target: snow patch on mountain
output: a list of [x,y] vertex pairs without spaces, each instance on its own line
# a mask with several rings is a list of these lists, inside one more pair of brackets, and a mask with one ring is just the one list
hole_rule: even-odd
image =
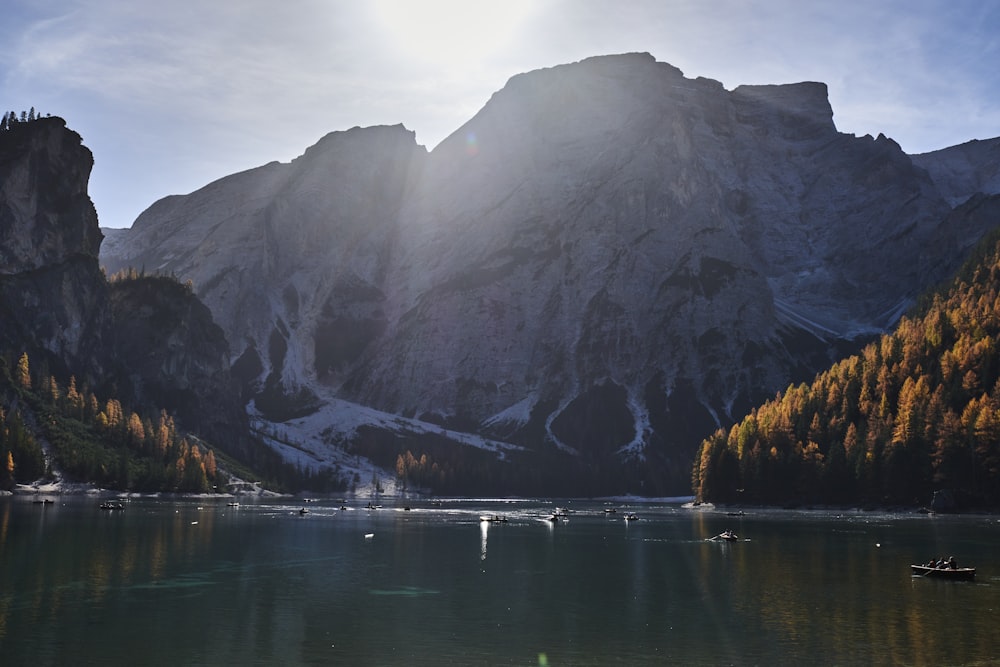
[[494,454],[498,461],[503,461],[509,453],[524,450],[521,446],[465,432],[452,430],[420,420],[384,412],[337,398],[328,393],[319,397],[324,405],[311,415],[278,423],[269,422],[252,402],[248,407],[251,423],[256,432],[267,440],[272,447],[280,452],[285,460],[304,469],[318,471],[325,467],[354,472],[371,472],[371,464],[364,464],[362,457],[346,453],[343,445],[355,439],[361,427],[372,427],[404,437],[434,434],[462,446],[474,447]]
[[536,404],[537,398],[533,395],[529,395],[520,401],[501,411],[483,420],[482,426],[487,429],[498,426],[522,426],[528,423],[530,419],[532,410]]

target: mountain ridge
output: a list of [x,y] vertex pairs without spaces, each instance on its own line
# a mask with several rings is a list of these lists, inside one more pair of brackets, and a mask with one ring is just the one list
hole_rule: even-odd
[[[950,173],[934,155],[917,164],[890,138],[839,134],[824,83],[724,88],[718,81],[689,77],[647,54],[603,56],[514,76],[479,112],[428,153],[402,125],[331,132],[290,164],[269,163],[151,206],[102,260],[110,270],[134,263],[189,279],[224,328],[255,408],[292,426],[333,398],[540,451],[553,448],[590,463],[630,469],[628,490],[660,478],[664,492],[684,492],[686,464],[701,437],[795,379],[803,379],[896,321],[924,288],[946,278],[990,222],[952,208],[937,183]],[[357,433],[343,431],[327,445],[350,449]]]

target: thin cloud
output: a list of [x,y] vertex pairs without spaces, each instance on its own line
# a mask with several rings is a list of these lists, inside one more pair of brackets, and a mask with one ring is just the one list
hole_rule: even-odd
[[[609,0],[536,0],[495,49],[455,60],[411,57],[399,42],[371,3],[294,0],[277,7],[272,0],[230,2],[119,0],[53,0],[43,3],[9,0],[0,33],[9,47],[0,80],[8,108],[34,106],[66,117],[96,155],[90,190],[103,220],[115,225],[130,224],[139,211],[162,195],[189,191],[215,178],[274,160],[290,160],[329,131],[376,124],[405,124],[429,149],[468,120],[515,74],[604,54],[643,51],[682,69],[686,76],[714,78],[729,88],[750,83],[826,82],[839,130],[860,135],[883,132],[914,153],[999,134],[1000,5],[990,0],[843,0],[837,3],[813,3],[796,0],[636,0],[626,3]],[[482,30],[489,27],[447,16],[454,29]]]

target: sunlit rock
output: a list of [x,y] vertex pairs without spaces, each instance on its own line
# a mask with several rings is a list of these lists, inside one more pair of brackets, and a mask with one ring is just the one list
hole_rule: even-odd
[[794,381],[801,381],[894,323],[923,290],[948,276],[988,224],[982,218],[956,217],[938,185],[889,138],[839,134],[824,83],[725,88],[715,80],[692,78],[644,53],[596,58],[515,76],[471,119],[428,154],[400,125],[331,133],[290,164],[274,163],[219,180],[189,195],[170,197],[152,205],[102,259],[111,270],[131,264],[189,279],[227,334],[235,364],[263,416],[278,420],[331,410],[323,428],[346,443],[357,433],[339,424],[327,402],[334,397],[381,411],[542,450],[552,448],[594,462],[633,462],[660,491],[686,492],[692,454],[701,438]]

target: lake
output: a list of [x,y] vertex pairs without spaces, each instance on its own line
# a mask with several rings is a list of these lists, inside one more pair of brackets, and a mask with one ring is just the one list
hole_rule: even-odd
[[[1000,612],[1000,518],[993,516],[950,516],[869,512],[747,510],[745,516],[731,516],[721,509],[687,509],[670,502],[430,500],[366,509],[366,502],[263,500],[227,507],[227,499],[131,499],[124,510],[103,511],[91,497],[63,497],[45,505],[20,496],[0,499],[0,663],[8,665],[978,665],[1000,661],[996,621]],[[979,568],[974,582],[950,582],[911,576],[908,565],[947,555]],[[558,505],[571,510],[559,523],[544,520]],[[736,543],[709,539],[728,528],[739,534]],[[506,517],[507,522],[481,522],[483,515]],[[626,505],[639,519],[623,520]]]

